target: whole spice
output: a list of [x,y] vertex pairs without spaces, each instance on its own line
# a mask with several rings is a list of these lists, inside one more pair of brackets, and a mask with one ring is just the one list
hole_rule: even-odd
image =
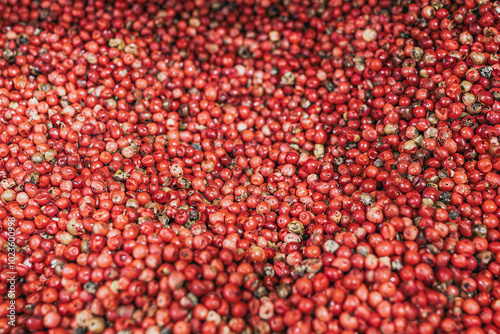
[[[486,1],[390,1],[386,0],[322,1],[191,1],[22,1],[2,1],[0,30],[0,333],[30,333],[180,334],[193,333],[499,333],[500,324],[500,141],[499,2]],[[15,299],[15,318],[9,307]],[[9,277],[15,271],[15,285]]]

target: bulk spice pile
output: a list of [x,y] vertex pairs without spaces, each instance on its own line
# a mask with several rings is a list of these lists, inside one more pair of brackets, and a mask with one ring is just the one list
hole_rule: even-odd
[[499,47],[500,3],[485,0],[349,1],[332,0],[140,1],[5,0],[1,2],[0,69],[0,210],[1,226],[0,333],[118,333],[122,334],[247,333],[500,333],[500,139],[500,82]]

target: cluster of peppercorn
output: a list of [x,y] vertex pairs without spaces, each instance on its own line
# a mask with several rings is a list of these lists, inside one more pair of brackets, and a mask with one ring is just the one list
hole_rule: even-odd
[[[363,333],[439,333],[500,334],[500,55],[500,2],[484,0],[184,0],[2,0],[0,10],[0,333],[96,334]],[[14,293],[16,327],[11,326],[11,301]],[[15,285],[11,285],[11,267],[15,272]],[[15,242],[8,238],[14,227]]]

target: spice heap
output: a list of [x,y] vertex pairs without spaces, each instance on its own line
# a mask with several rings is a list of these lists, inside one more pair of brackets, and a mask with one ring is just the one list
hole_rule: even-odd
[[[279,333],[441,333],[500,334],[500,80],[499,49],[500,3],[484,0],[379,0],[234,0],[9,1],[0,2],[0,211],[1,225],[0,333],[98,334]],[[9,325],[9,266],[14,252],[16,328]],[[9,225],[15,222],[15,252],[9,246]]]

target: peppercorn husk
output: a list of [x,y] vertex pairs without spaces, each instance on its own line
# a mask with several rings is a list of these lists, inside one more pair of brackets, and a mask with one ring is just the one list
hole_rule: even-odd
[[290,233],[294,233],[300,235],[302,235],[303,234],[305,229],[303,224],[299,221],[292,221],[287,225],[287,229]]
[[126,181],[130,176],[131,175],[127,173],[120,169],[121,170],[116,171],[113,177],[115,181]]
[[318,158],[318,160],[323,158],[325,154],[325,150],[323,145],[321,144],[315,144],[314,151],[314,155],[317,160]]
[[372,206],[375,202],[375,198],[371,195],[367,193],[362,193],[360,197],[360,200],[363,205],[368,206]]
[[291,72],[287,72],[281,77],[281,81],[280,84],[284,86],[291,86],[295,84],[295,74],[294,74]]

